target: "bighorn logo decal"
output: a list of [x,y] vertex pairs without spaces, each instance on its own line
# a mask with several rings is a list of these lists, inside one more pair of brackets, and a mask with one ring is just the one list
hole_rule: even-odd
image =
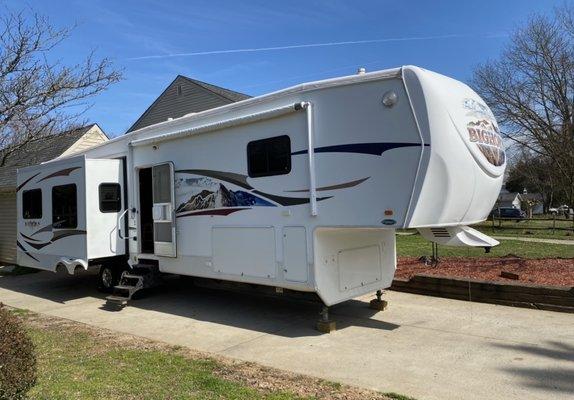
[[494,116],[489,108],[485,105],[480,102],[470,98],[465,98],[463,101],[463,108],[467,110],[466,115],[472,117],[489,119],[490,120],[494,120]]
[[467,129],[470,142],[475,143],[481,152],[490,163],[495,166],[502,166],[505,162],[506,158],[500,134],[497,126],[489,120],[484,119],[474,122],[470,121],[467,125]]

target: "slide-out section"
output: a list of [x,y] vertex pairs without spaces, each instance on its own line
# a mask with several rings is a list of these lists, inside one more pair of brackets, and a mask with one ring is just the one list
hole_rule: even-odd
[[118,238],[118,218],[124,210],[124,182],[123,159],[86,159],[82,156],[52,162],[19,170],[17,202],[18,222],[17,244],[18,248],[18,264],[52,271],[63,265],[72,274],[77,267],[86,269],[91,261],[125,254],[125,240]]

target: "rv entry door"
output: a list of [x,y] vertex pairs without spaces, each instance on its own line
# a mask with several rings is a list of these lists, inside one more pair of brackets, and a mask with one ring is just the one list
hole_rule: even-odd
[[152,166],[153,209],[154,241],[154,254],[159,256],[172,257],[176,257],[176,234],[175,223],[174,200],[174,171],[173,162]]

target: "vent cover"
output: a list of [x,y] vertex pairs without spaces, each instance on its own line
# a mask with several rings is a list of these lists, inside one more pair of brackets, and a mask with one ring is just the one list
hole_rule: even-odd
[[499,242],[476,230],[467,226],[459,226],[438,227],[426,228],[418,228],[419,233],[427,240],[443,245],[452,246],[490,247],[497,246]]
[[451,236],[447,229],[443,227],[438,227],[436,228],[430,228],[430,230],[434,237],[441,238],[450,238]]

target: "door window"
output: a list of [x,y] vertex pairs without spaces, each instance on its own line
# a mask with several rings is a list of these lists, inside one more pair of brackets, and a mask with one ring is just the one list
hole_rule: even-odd
[[116,183],[103,183],[99,185],[99,208],[102,213],[113,213],[121,211],[122,208],[121,203],[121,188],[120,184]]
[[153,203],[153,211],[154,254],[159,256],[176,257],[175,222],[174,203],[173,205],[174,195],[174,171],[172,163],[167,163],[153,166],[152,169]]
[[171,203],[171,170],[169,164],[161,164],[153,167],[152,171],[153,179],[153,203]]

